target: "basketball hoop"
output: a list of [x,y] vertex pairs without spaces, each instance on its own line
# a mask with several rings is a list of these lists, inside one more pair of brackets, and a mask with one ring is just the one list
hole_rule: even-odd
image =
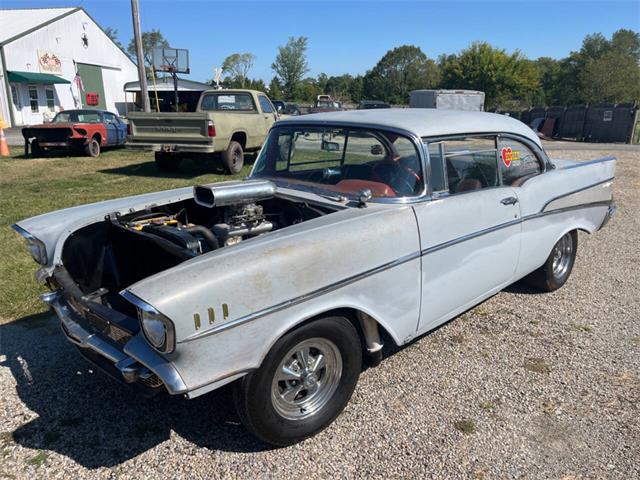
[[184,49],[167,48],[163,47],[153,48],[152,55],[152,68],[154,72],[157,71],[170,73],[173,78],[174,88],[174,107],[176,112],[179,111],[178,80],[177,73],[190,74],[189,63],[189,57],[188,50]]

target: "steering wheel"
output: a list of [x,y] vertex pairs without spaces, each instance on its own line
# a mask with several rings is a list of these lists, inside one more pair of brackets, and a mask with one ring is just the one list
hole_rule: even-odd
[[396,194],[405,195],[413,195],[415,192],[415,182],[421,182],[421,177],[409,167],[396,161],[382,161],[374,165],[372,169],[372,175],[375,180],[388,185],[393,189]]

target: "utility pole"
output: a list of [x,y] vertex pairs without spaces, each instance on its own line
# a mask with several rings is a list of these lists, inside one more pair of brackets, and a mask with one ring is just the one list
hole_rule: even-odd
[[131,0],[132,19],[133,21],[134,39],[136,47],[136,52],[138,72],[144,112],[150,112],[150,101],[148,91],[143,50],[140,27],[139,8],[138,0]]

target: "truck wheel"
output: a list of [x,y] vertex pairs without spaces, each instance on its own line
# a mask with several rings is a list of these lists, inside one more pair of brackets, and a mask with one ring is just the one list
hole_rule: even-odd
[[181,159],[175,155],[169,153],[163,152],[155,152],[155,162],[159,170],[164,171],[175,171],[179,170]]
[[279,339],[268,354],[259,369],[248,374],[235,384],[234,400],[241,420],[248,430],[267,443],[278,446],[290,445],[316,434],[329,425],[341,412],[348,402],[354,390],[361,370],[362,346],[358,333],[352,323],[344,317],[326,317],[304,325]]
[[571,273],[575,261],[577,248],[577,231],[572,231],[565,234],[554,246],[549,256],[544,265],[525,278],[526,282],[542,291],[551,292],[560,288],[565,284]]
[[100,154],[100,144],[96,138],[93,138],[85,145],[84,150],[86,155],[94,158],[99,156]]
[[224,166],[228,173],[234,174],[238,174],[242,170],[244,163],[244,155],[243,150],[241,144],[235,141],[231,141],[226,151],[222,152],[222,159]]
[[44,151],[37,140],[33,140],[30,144],[31,150],[31,157],[39,157],[43,156],[44,152]]

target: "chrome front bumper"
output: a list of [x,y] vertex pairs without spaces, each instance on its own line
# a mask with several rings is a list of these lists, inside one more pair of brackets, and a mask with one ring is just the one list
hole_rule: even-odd
[[131,338],[122,349],[101,338],[96,334],[85,329],[78,321],[78,314],[71,307],[60,291],[56,291],[41,295],[40,299],[54,310],[61,322],[62,329],[67,339],[82,350],[86,350],[93,354],[89,358],[97,356],[105,361],[115,369],[126,383],[134,383],[139,382],[144,385],[146,381],[154,374],[161,380],[169,393],[173,395],[186,393],[188,390],[186,385],[173,365],[154,351],[139,334]]

